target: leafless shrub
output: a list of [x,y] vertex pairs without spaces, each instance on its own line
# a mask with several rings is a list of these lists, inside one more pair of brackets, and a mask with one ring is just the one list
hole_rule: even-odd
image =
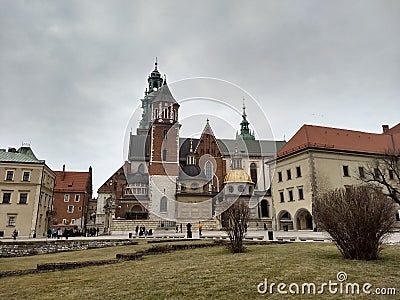
[[365,186],[356,186],[343,189],[337,189],[324,194],[316,199],[313,210],[316,223],[320,228],[328,232],[334,240],[338,248],[344,257],[348,259],[367,260],[374,260],[378,259],[384,239],[388,236],[393,228],[395,221],[395,205],[393,201],[385,195],[380,190]]
[[240,253],[244,251],[243,240],[245,233],[249,217],[249,209],[248,205],[245,200],[237,199],[224,213],[226,221],[225,231],[226,231],[229,237],[230,241],[230,250],[234,253]]

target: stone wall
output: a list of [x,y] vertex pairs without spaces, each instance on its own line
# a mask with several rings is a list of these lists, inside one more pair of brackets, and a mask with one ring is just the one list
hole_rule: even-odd
[[0,257],[13,257],[34,255],[52,253],[66,251],[73,251],[117,246],[130,245],[134,245],[138,243],[136,241],[128,240],[73,240],[69,241],[65,240],[52,240],[45,242],[0,242]]

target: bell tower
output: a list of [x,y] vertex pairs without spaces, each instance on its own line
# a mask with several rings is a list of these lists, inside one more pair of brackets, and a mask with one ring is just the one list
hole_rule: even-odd
[[179,172],[179,133],[180,125],[178,121],[179,104],[175,100],[170,91],[168,86],[165,82],[157,91],[155,97],[151,103],[151,120],[149,132],[149,169],[151,200],[151,210],[164,219],[173,219],[176,217],[175,202],[176,183]]

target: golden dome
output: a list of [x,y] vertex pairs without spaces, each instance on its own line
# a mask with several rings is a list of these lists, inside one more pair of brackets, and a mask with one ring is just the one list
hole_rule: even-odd
[[245,171],[241,169],[233,169],[227,173],[224,179],[224,183],[239,182],[249,183],[254,184],[249,174]]

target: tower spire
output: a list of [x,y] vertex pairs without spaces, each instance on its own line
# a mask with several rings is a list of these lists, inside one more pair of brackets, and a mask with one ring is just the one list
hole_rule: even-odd
[[245,120],[247,116],[246,113],[245,109],[246,109],[245,103],[245,99],[243,95],[243,115],[242,115]]
[[249,128],[249,123],[247,120],[246,108],[245,103],[245,99],[243,96],[243,103],[242,110],[243,108],[242,118],[242,122],[240,123],[241,127],[240,131],[240,135],[238,135],[237,138],[240,136],[243,140],[255,140],[255,138],[253,134],[251,132]]

